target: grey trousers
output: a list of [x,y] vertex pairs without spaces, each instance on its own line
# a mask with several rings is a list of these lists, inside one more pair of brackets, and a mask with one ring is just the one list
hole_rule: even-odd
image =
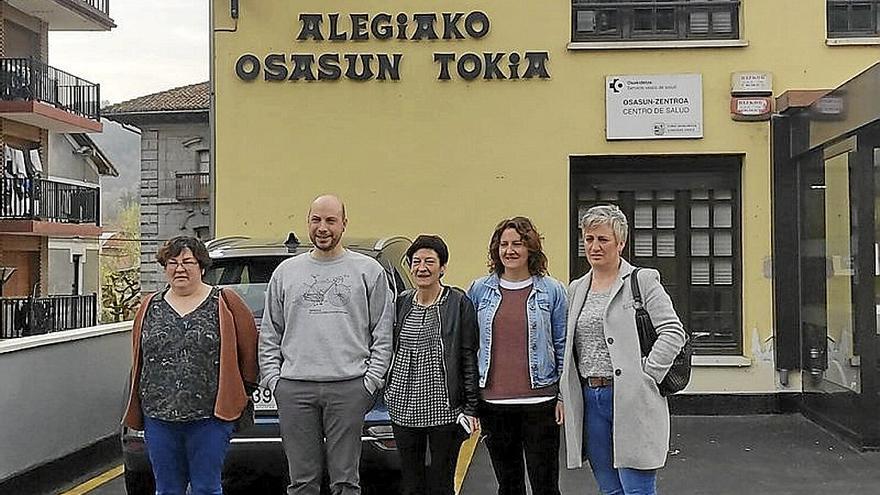
[[329,475],[331,492],[335,495],[360,495],[359,464],[361,452],[361,437],[365,414],[372,405],[375,398],[366,390],[362,377],[351,380],[336,382],[315,382],[280,379],[274,393],[278,409],[281,437],[288,463],[290,483],[287,489],[287,495],[319,495],[323,471],[325,464]]

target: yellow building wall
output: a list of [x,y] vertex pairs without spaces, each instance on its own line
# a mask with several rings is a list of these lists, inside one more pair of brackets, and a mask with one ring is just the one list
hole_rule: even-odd
[[[571,2],[562,0],[491,2],[452,0],[441,3],[426,1],[323,2],[318,0],[241,2],[239,20],[230,19],[227,0],[213,0],[212,76],[215,84],[216,235],[242,234],[282,239],[291,228],[305,238],[305,215],[311,198],[325,192],[336,192],[346,201],[349,215],[348,236],[437,233],[447,239],[451,252],[448,282],[463,286],[484,273],[488,237],[498,220],[517,214],[530,215],[544,235],[552,275],[567,283],[569,252],[569,156],[742,153],[742,322],[744,355],[752,364],[744,367],[701,367],[695,372],[690,392],[763,392],[779,390],[772,360],[772,286],[767,274],[771,252],[770,123],[732,121],[729,114],[731,72],[753,70],[773,72],[775,97],[789,89],[833,88],[878,60],[876,46],[825,46],[825,2],[820,0],[743,0],[740,27],[746,47],[621,50],[570,50]],[[605,138],[605,76],[616,74],[669,74],[702,73],[704,139],[608,142]],[[491,19],[491,31],[485,38],[448,41],[297,41],[300,13],[340,13],[340,26],[348,28],[348,13],[472,12],[484,11]],[[235,74],[235,61],[246,52],[263,59],[268,53],[402,53],[403,59],[400,81],[263,81],[241,81]],[[550,80],[487,81],[437,80],[439,65],[432,61],[434,52],[472,53],[549,51]],[[795,379],[788,390],[798,390],[800,381]]]

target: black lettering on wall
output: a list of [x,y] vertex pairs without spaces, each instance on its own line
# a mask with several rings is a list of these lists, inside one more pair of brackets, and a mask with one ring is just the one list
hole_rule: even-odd
[[[353,80],[362,81],[371,79],[374,75],[371,64],[373,57],[371,54],[345,54],[345,58],[347,62],[348,66],[346,73],[346,77]],[[362,68],[361,72],[357,72],[357,62],[360,57]]]
[[485,70],[484,71],[484,79],[488,80],[495,79],[507,79],[499,68],[499,64],[504,56],[504,53],[484,53]]
[[548,52],[526,52],[525,57],[528,62],[528,67],[523,76],[524,79],[530,79],[536,76],[543,79],[549,79],[550,75],[546,68],[546,63],[549,59],[549,55]]
[[519,65],[521,58],[519,54],[515,53],[511,53],[508,58],[509,62],[509,73],[510,71],[509,79],[519,79]]
[[388,54],[377,54],[378,62],[378,73],[376,78],[379,80],[386,80],[386,76],[390,77],[391,80],[400,80],[400,63],[402,58],[402,54],[393,54],[390,59]]
[[449,63],[455,60],[455,53],[434,53],[433,58],[435,62],[440,62],[440,70],[438,80],[450,80]]
[[458,24],[464,15],[463,13],[443,13],[444,29],[443,40],[458,39],[464,39],[464,36],[459,29]]
[[472,53],[465,53],[458,59],[457,66],[458,73],[461,78],[467,80],[472,80],[478,77],[482,71],[482,59],[479,55]]
[[302,79],[311,81],[316,79],[312,69],[312,65],[315,60],[314,54],[292,54],[291,59],[293,66],[289,79],[294,81]]
[[236,63],[235,68],[236,74],[241,80],[250,81],[255,79],[258,77],[260,70],[260,61],[255,55],[249,54],[245,54],[240,56]]
[[276,54],[268,54],[264,60],[265,69],[264,74],[264,79],[267,81],[282,81],[287,79],[288,75],[288,70],[286,64],[286,56],[283,54]]
[[368,31],[367,27],[368,23],[369,15],[360,13],[352,13],[350,16],[352,27],[352,32],[351,39],[355,41],[362,41],[368,39]]
[[302,23],[302,27],[300,32],[297,37],[297,40],[307,40],[311,37],[312,40],[320,41],[324,39],[320,29],[322,21],[322,14],[300,14],[299,18]]
[[338,53],[327,53],[320,56],[318,60],[318,80],[336,80],[340,79],[342,72],[339,63],[340,61]]
[[408,40],[406,32],[408,23],[408,19],[407,14],[403,13],[399,13],[396,18],[398,29],[397,40]]
[[431,14],[414,14],[414,19],[417,24],[416,29],[412,36],[411,40],[421,40],[425,39],[434,40],[439,39],[434,27],[436,20],[436,14]]
[[490,29],[490,22],[489,18],[485,13],[478,11],[474,11],[467,15],[465,19],[465,29],[469,36],[476,39],[480,39],[487,35]]
[[385,40],[390,39],[393,35],[393,28],[391,24],[391,16],[386,13],[379,13],[374,16],[371,22],[371,32],[373,37],[380,40]]
[[347,39],[347,33],[343,31],[342,33],[338,33],[338,23],[339,13],[332,13],[328,15],[329,21],[330,31],[328,39],[332,41],[343,41]]

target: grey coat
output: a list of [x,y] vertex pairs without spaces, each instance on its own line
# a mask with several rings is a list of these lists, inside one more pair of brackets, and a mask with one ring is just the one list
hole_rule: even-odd
[[[634,267],[622,259],[618,277],[612,286],[604,320],[604,330],[613,367],[615,371],[613,390],[613,441],[614,463],[615,468],[656,469],[664,466],[669,446],[670,422],[666,398],[660,395],[657,385],[663,379],[686,340],[686,334],[655,269],[643,269],[639,275],[639,287],[646,306],[659,337],[646,360],[641,357],[629,279]],[[560,391],[564,404],[564,424],[567,464],[568,468],[580,468],[584,461],[584,400],[574,349],[576,324],[589,290],[592,272],[570,284],[567,334]]]

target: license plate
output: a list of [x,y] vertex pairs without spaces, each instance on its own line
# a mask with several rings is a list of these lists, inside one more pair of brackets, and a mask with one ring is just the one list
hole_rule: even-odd
[[268,388],[260,387],[253,392],[251,397],[254,404],[254,409],[257,411],[276,411],[277,407],[272,393]]

